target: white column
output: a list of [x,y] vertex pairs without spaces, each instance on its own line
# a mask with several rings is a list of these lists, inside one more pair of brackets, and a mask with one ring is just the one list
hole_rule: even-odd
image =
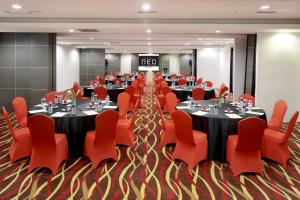
[[121,62],[120,71],[123,73],[131,73],[131,54],[121,54]]
[[169,61],[169,72],[170,74],[174,73],[178,74],[180,71],[180,62],[179,55],[177,54],[170,54]]

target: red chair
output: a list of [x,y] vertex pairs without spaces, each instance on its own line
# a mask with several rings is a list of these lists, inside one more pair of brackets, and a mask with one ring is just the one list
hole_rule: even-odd
[[177,98],[175,94],[173,93],[169,93],[165,96],[166,104],[166,109],[165,109],[171,116],[172,114],[176,109],[177,102]]
[[26,101],[24,98],[20,97],[16,97],[12,102],[12,104],[16,117],[17,120],[20,126],[20,127],[24,128],[27,127],[27,117],[28,111]]
[[126,115],[128,111],[130,100],[130,95],[128,93],[124,92],[123,92],[119,94],[117,99],[117,103],[119,108],[119,118],[121,119],[125,119]]
[[29,128],[25,127],[26,128],[21,128],[14,130],[12,125],[8,114],[5,108],[6,107],[2,107],[3,113],[5,117],[5,119],[7,123],[8,128],[13,139],[13,140],[8,152],[10,159],[10,163],[12,163],[22,158],[29,157],[31,156],[31,147],[32,149],[31,143],[31,139],[30,132]]
[[60,93],[55,91],[51,91],[47,93],[44,97],[46,100],[46,102],[51,102],[49,101],[54,102],[55,96],[61,95],[60,94]]
[[225,96],[228,91],[228,87],[226,86],[222,86],[224,87],[220,87],[220,92],[219,90],[220,96],[220,97]]
[[37,114],[30,117],[28,121],[30,131],[31,135],[32,145],[32,153],[28,171],[29,173],[34,169],[38,167],[45,167],[51,170],[53,175],[57,174],[59,167],[62,162],[63,161],[68,159],[68,145],[66,135],[61,133],[55,133],[55,124],[53,119],[45,115]]
[[79,100],[83,98],[81,97],[83,97],[81,92],[79,83],[78,82],[74,82],[73,84],[73,88],[72,86],[74,92],[76,95],[76,99]]
[[192,120],[191,116],[184,112],[180,110],[173,111],[172,117],[174,121],[175,130],[177,141],[175,149],[173,155],[173,159],[179,159],[187,163],[189,168],[192,169],[201,161],[207,159],[208,143],[206,134],[202,132],[193,130],[192,127]]
[[138,102],[137,102],[134,109],[133,113],[130,119],[129,120],[123,119],[119,119],[117,125],[116,130],[116,134],[115,141],[117,145],[125,145],[131,147],[135,146],[134,145],[134,142],[136,138],[132,130],[133,124],[136,118],[138,105]]
[[125,90],[125,92],[129,94],[130,98],[129,108],[128,109],[129,111],[133,111],[134,107],[134,96],[135,88],[132,86],[128,86]]
[[180,86],[184,86],[186,84],[186,80],[185,79],[182,79],[178,80],[178,85]]
[[103,160],[111,158],[117,161],[117,152],[115,140],[116,128],[119,116],[118,112],[111,110],[106,110],[96,116],[96,130],[87,132],[86,134],[84,148],[84,155],[90,158],[93,168],[97,168],[98,164]]
[[268,127],[269,129],[278,130],[282,127],[282,123],[287,109],[287,103],[283,100],[277,100],[274,106],[273,112],[271,118],[268,122]]
[[287,164],[286,165],[287,160],[292,158],[292,156],[288,148],[288,144],[287,142],[292,133],[299,114],[299,112],[298,111],[293,114],[293,115],[284,134],[278,131],[270,129],[265,129],[264,135],[263,138],[261,151],[262,155],[262,157],[270,159],[280,164],[286,168]]
[[200,78],[196,81],[195,85],[200,85],[202,82],[203,78],[202,77]]
[[103,78],[99,78],[98,83],[99,81],[99,85],[105,85],[105,79]]
[[163,115],[158,99],[156,99],[156,104],[158,108],[160,116],[162,120],[162,123],[163,131],[160,137],[160,142],[158,147],[159,149],[168,144],[176,144],[177,141],[176,136],[174,124],[174,121],[172,120],[167,120]]
[[238,124],[238,135],[232,135],[228,136],[226,151],[226,157],[227,161],[230,165],[234,176],[236,176],[244,172],[254,172],[262,174],[262,167],[261,154],[260,152],[262,139],[266,125],[264,120],[255,117],[251,117],[246,119],[240,120]]
[[94,91],[95,91],[95,94],[97,94],[97,98],[103,100],[105,99],[107,95],[107,91],[106,88],[105,88],[101,86],[97,87],[96,87]]
[[114,79],[113,82],[114,85],[118,85],[118,86],[122,84],[122,79],[118,78],[116,79]]
[[247,101],[251,100],[252,101],[252,105],[255,106],[255,97],[251,96],[253,95],[247,94],[242,94],[244,95],[240,95],[238,99],[239,99],[240,102],[241,98],[242,98]]
[[205,90],[201,88],[196,88],[192,90],[192,98],[195,100],[204,100],[205,94]]
[[202,83],[205,84],[206,84],[207,87],[213,87],[213,83],[210,81],[206,81]]

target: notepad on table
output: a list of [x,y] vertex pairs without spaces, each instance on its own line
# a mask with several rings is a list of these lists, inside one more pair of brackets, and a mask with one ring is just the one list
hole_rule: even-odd
[[57,112],[52,115],[50,116],[53,117],[62,117],[66,114],[68,113],[65,112]]
[[202,116],[208,113],[203,111],[202,111],[198,111],[193,113],[192,114],[200,116]]
[[180,110],[181,109],[189,109],[189,106],[176,106],[176,108]]
[[46,109],[38,109],[40,110],[35,110],[29,111],[30,114],[43,113],[47,112]]
[[250,114],[259,115],[263,115],[265,113],[256,112],[252,111],[248,111],[245,113]]
[[107,106],[102,107],[105,109],[117,109],[118,106],[111,106],[107,105]]
[[230,118],[234,119],[238,119],[242,118],[242,117],[236,114],[224,114]]
[[95,115],[99,114],[95,111],[83,111],[83,113],[85,113],[87,115]]

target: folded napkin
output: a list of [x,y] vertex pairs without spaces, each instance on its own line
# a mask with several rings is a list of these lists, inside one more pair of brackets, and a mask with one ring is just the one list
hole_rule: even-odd
[[259,115],[263,115],[265,113],[256,112],[252,111],[248,111],[245,113],[250,114]]
[[192,114],[200,116],[202,116],[208,113],[203,111],[202,111],[198,111],[193,113]]
[[87,115],[97,115],[99,113],[95,111],[83,111],[83,113],[85,113]]
[[43,107],[43,105],[42,104],[38,104],[33,107]]
[[234,119],[238,119],[242,118],[242,117],[236,114],[224,114],[230,118]]
[[180,103],[185,103],[186,104],[191,103],[189,101],[185,101]]
[[[102,101],[100,102],[104,104],[107,102],[104,100]],[[113,101],[108,101],[111,102]]]
[[68,113],[65,112],[57,112],[52,115],[50,116],[53,117],[62,117],[66,114]]
[[111,106],[107,105],[109,106],[105,106],[102,108],[107,109],[117,109],[118,106]]
[[256,107],[251,107],[253,108],[249,108],[247,109],[256,110],[260,110],[262,108]]
[[177,109],[189,109],[189,106],[176,106]]
[[34,110],[28,112],[31,114],[41,113],[45,113],[48,111],[45,109],[40,109],[38,110]]

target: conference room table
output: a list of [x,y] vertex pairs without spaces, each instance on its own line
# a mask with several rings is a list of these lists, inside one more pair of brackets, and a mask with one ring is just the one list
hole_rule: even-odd
[[[178,86],[178,80],[180,79],[171,80],[173,79],[165,79],[165,80],[168,84],[168,86],[172,86],[173,85]],[[195,81],[193,80],[186,80],[186,86],[193,85]]]
[[[188,101],[177,104],[176,109],[178,110],[182,110],[187,113],[192,117],[193,127],[194,131],[195,130],[201,131],[207,134],[208,144],[208,160],[213,160],[221,162],[226,162],[226,149],[227,137],[232,134],[237,134],[238,126],[238,122],[242,119],[250,117],[258,117],[266,121],[266,115],[264,111],[260,108],[254,107],[250,110],[248,108],[244,115],[239,113],[238,108],[231,103],[222,103],[220,107],[217,108],[218,112],[214,113],[213,109],[208,109],[218,101],[212,100],[200,100],[194,101],[193,99],[193,105]],[[230,112],[226,112],[228,108],[230,108]]]
[[[112,82],[116,79],[105,79],[105,83],[106,85],[110,84],[113,85],[114,83]],[[132,81],[132,79],[122,79],[122,81],[124,84],[127,80],[127,85],[131,85]]]
[[[109,96],[111,101],[116,102],[117,102],[118,95],[123,92],[125,91],[126,86],[117,87],[117,86],[112,85],[110,86],[106,86],[107,92],[107,93]],[[94,88],[96,87],[88,86],[84,86],[83,91],[83,95],[86,97],[91,97],[92,92],[94,92]]]
[[[177,98],[180,99],[181,102],[188,100],[189,95],[191,98],[192,96],[192,90],[197,87],[187,87],[173,86],[169,88],[171,88],[174,94],[176,94]],[[205,91],[204,100],[208,100],[212,98],[215,98],[215,92],[214,88],[206,88]]]
[[56,104],[54,109],[52,113],[50,114],[45,111],[40,104],[34,107],[29,110],[29,115],[38,114],[43,114],[49,116],[54,119],[55,123],[55,129],[56,133],[65,133],[67,138],[68,144],[69,155],[71,158],[83,156],[84,143],[87,130],[88,131],[95,130],[95,119],[97,114],[109,109],[117,110],[118,108],[117,104],[111,101],[107,104],[105,101],[100,101],[102,105],[102,110],[98,111],[94,108],[89,107],[90,100],[77,100],[76,105],[76,113],[73,114],[71,111],[67,111],[67,104]]

